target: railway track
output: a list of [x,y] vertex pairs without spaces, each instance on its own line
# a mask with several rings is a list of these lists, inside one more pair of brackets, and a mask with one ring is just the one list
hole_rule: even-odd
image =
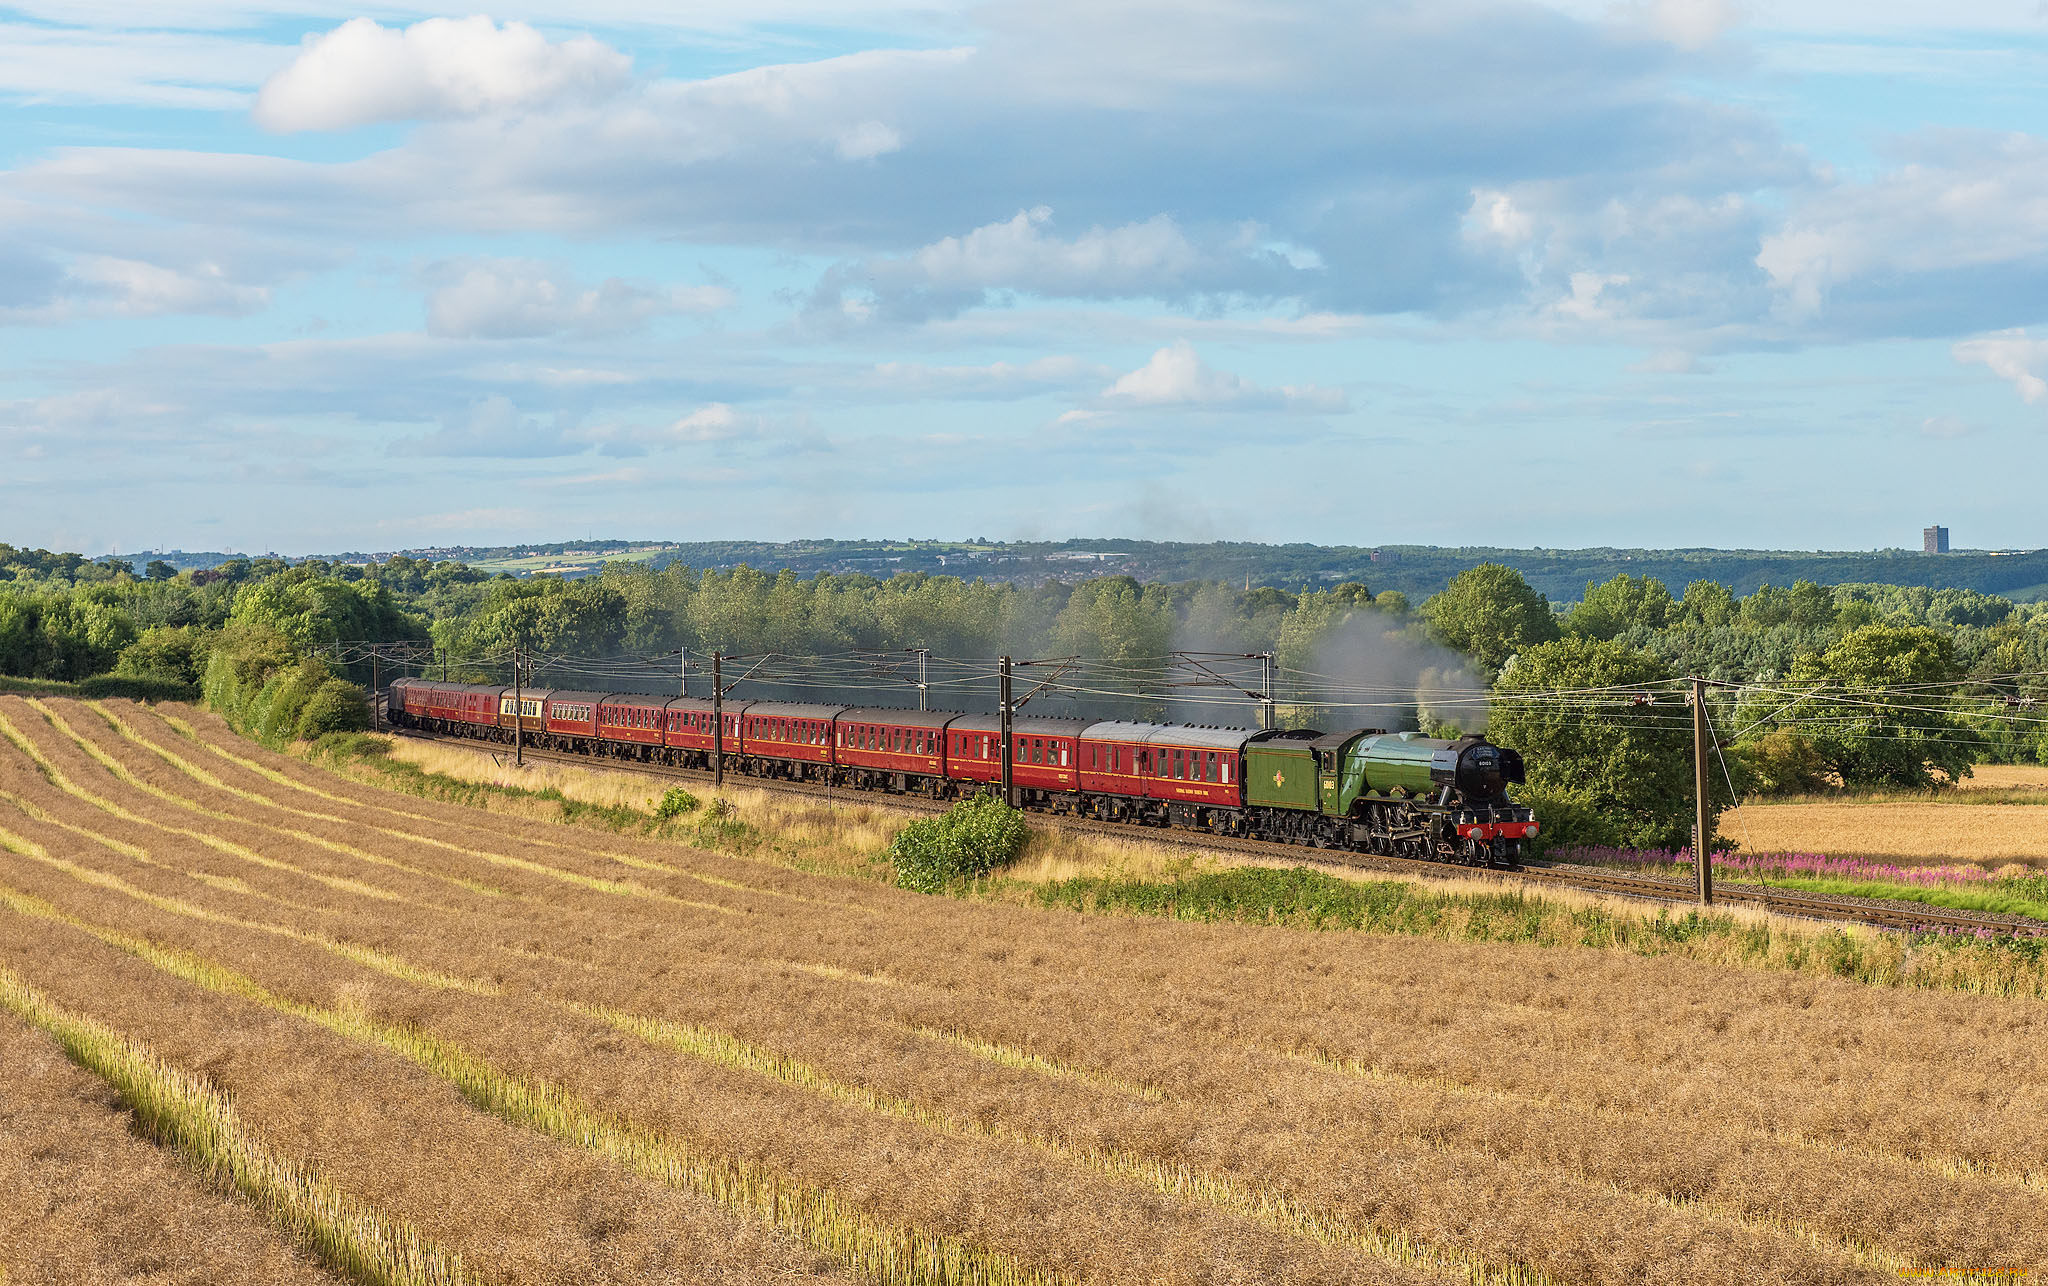
[[[1457,877],[1545,883],[1648,900],[1692,904],[1697,890],[1690,881],[1557,863],[1530,862],[1515,871],[1499,871],[1406,858],[1358,853],[1032,812],[1026,815],[1033,826],[1156,843],[1193,850],[1240,852],[1270,860],[1289,859],[1308,865],[1399,872],[1428,877]],[[1818,920],[1857,923],[1892,929],[2048,934],[2048,923],[2011,915],[1972,912],[1915,903],[1790,891],[1752,884],[1716,882],[1717,902],[1753,906],[1778,914]],[[819,784],[728,774],[728,783],[809,796],[840,803],[859,802],[914,813],[942,813],[949,804],[912,796],[857,794]],[[528,747],[525,757],[589,768],[606,768],[705,785],[714,780],[711,772]],[[495,757],[512,753],[493,743],[387,727],[392,735],[488,751]]]

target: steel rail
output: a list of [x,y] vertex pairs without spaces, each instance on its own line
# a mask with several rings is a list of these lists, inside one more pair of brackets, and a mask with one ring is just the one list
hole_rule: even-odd
[[[1027,810],[1027,821],[1038,827],[1202,850],[1239,852],[1272,860],[1289,859],[1309,865],[1410,873],[1427,877],[1520,880],[1687,905],[1696,904],[1697,892],[1693,882],[1544,862],[1526,863],[1515,869],[1498,869],[1261,840]],[[1904,930],[1941,929],[2008,934],[2026,930],[2048,933],[2048,923],[1986,916],[1918,903],[1844,900],[1750,884],[1716,883],[1717,900],[1751,905],[1775,914]],[[943,813],[951,803],[912,795],[884,794],[769,777],[729,776],[731,782],[843,803],[858,803],[924,814]],[[622,758],[529,748],[525,756],[590,768],[604,768],[710,785],[712,772]],[[490,751],[498,742],[405,729],[391,729],[396,736]]]

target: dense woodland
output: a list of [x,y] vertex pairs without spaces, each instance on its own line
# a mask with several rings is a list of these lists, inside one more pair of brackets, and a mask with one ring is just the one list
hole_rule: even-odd
[[[1714,681],[1715,727],[1730,749],[1725,782],[1739,794],[1805,792],[1841,787],[1940,788],[1980,761],[2048,761],[2033,702],[2048,694],[2048,609],[1968,590],[1803,582],[1741,594],[1705,579],[1674,595],[1658,578],[1623,574],[1587,586],[1576,602],[1554,605],[1503,564],[1471,566],[1421,603],[1356,581],[1292,591],[1207,581],[1145,583],[1123,576],[1029,586],[920,573],[821,575],[615,563],[585,579],[493,577],[458,563],[396,558],[364,564],[238,560],[197,572],[0,547],[0,675],[99,685],[98,691],[205,697],[264,737],[310,736],[360,725],[367,665],[348,665],[340,643],[411,641],[459,677],[502,681],[515,642],[559,668],[547,682],[630,688],[636,662],[669,674],[679,652],[806,657],[924,648],[943,660],[1080,656],[1107,712],[1189,718],[1189,706],[1164,700],[1169,651],[1275,654],[1282,720],[1319,726],[1477,727],[1492,693],[1490,736],[1522,749],[1532,765],[1528,794],[1555,820],[1558,839],[1682,844],[1689,791],[1690,716],[1670,679],[1695,674]],[[1615,689],[1607,696],[1544,696],[1588,688]],[[1844,706],[1840,693],[1890,693]],[[1222,717],[1250,722],[1245,705]]]

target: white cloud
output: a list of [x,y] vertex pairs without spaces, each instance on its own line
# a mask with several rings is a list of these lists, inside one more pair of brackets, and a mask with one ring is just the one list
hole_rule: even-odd
[[1605,294],[1609,287],[1629,284],[1629,275],[1581,271],[1570,274],[1570,294],[1551,303],[1551,311],[1560,316],[1583,322],[1609,321],[1615,314],[1616,302]]
[[242,110],[249,104],[251,91],[288,56],[288,49],[256,41],[160,30],[102,31],[12,23],[0,24],[0,92],[38,102],[128,104],[189,110]]
[[730,440],[738,436],[742,430],[742,419],[729,404],[713,403],[697,409],[679,418],[667,427],[663,436],[678,442],[717,442]]
[[594,287],[582,288],[566,270],[528,259],[467,260],[438,266],[428,274],[441,282],[428,297],[428,331],[441,337],[493,339],[542,336],[568,332],[590,335],[616,334],[635,329],[657,315],[676,313],[708,313],[731,306],[736,300],[731,290],[717,286],[650,288],[612,277]]
[[1170,217],[1161,214],[1142,222],[1111,228],[1095,227],[1068,241],[1045,233],[1053,211],[1043,206],[1017,213],[1009,220],[977,228],[963,236],[944,238],[916,252],[902,267],[912,271],[919,282],[943,289],[1026,288],[1042,294],[1127,294],[1172,287],[1202,258]]
[[839,135],[837,152],[842,160],[867,160],[899,150],[904,146],[904,139],[899,131],[880,121],[869,120],[852,127]]
[[571,441],[559,417],[555,423],[521,413],[517,405],[504,395],[494,394],[476,400],[462,411],[445,417],[437,431],[392,445],[393,455],[497,458],[548,457],[576,454],[588,449],[584,443]]
[[[1939,275],[1993,270],[1987,287],[2018,284],[2013,270],[2023,269],[2035,279],[2048,268],[2048,138],[1944,130],[1915,138],[1903,150],[1902,165],[1868,184],[1832,184],[1795,209],[1780,228],[1763,237],[1755,261],[1781,295],[1790,316],[1804,318],[1821,313],[1836,293],[1880,291],[1894,304],[1911,304],[1914,293],[1955,293],[1957,283],[1932,280]],[[1927,300],[1939,308],[1953,301]]]
[[1686,50],[1701,50],[1747,18],[1746,6],[1733,0],[1631,0],[1610,9],[1610,15],[1626,29],[1638,30]]
[[1510,249],[1518,248],[1531,240],[1534,230],[1533,220],[1528,214],[1517,208],[1511,195],[1501,190],[1473,189],[1472,200],[1464,221],[1464,231],[1467,238],[1476,242],[1491,242]]
[[1311,385],[1268,388],[1205,364],[1188,341],[1182,340],[1157,350],[1144,365],[1119,377],[1100,394],[1103,405],[1119,408],[1194,408],[1218,410],[1283,410],[1339,413],[1348,409],[1348,399],[1341,390]]
[[256,311],[268,304],[269,292],[266,288],[235,283],[218,263],[202,262],[183,270],[135,260],[101,255],[83,256],[70,266],[70,276],[101,297],[111,311],[124,316],[154,316],[172,314],[215,314],[238,315]]
[[1982,364],[1999,377],[2012,383],[2024,402],[2034,405],[2048,396],[2048,382],[2034,371],[2048,363],[2048,339],[2031,339],[2024,330],[2014,329],[1957,343],[1951,351],[1955,359],[1964,364]]
[[900,398],[997,399],[1018,398],[1095,383],[1114,374],[1109,367],[1060,354],[1022,363],[1002,361],[984,365],[935,366],[918,363],[888,362],[875,365],[870,383],[877,392]]
[[462,19],[431,18],[402,29],[382,27],[369,18],[355,18],[326,34],[306,38],[299,56],[262,86],[254,112],[259,125],[279,132],[346,129],[375,122],[473,116],[525,109],[566,98],[599,99],[624,87],[630,72],[630,58],[585,35],[554,44],[529,25],[514,20],[501,27],[481,15]]

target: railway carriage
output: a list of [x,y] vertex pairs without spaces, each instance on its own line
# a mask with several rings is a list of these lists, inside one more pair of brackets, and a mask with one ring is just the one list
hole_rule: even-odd
[[511,742],[514,738],[515,728],[528,742],[546,731],[545,716],[546,703],[551,694],[550,690],[502,688],[499,692],[497,731],[496,740]]
[[541,747],[580,752],[591,750],[598,735],[598,710],[609,694],[556,689],[548,694],[544,708],[542,735],[535,740]]
[[[1076,793],[1081,789],[1079,739],[1092,720],[1035,716],[1012,718],[1013,745],[1012,779],[1023,800],[1050,805],[1057,811],[1070,811],[1075,805]],[[948,730],[956,749],[949,748],[948,775],[957,781],[994,784],[1001,780],[1001,720],[997,715],[964,715],[955,717]]]
[[[682,697],[667,702],[667,727],[663,739],[668,762],[682,766],[701,769],[709,767],[711,754],[717,746],[716,723],[718,708],[711,699]],[[731,757],[744,753],[743,727],[747,713],[755,703],[735,700],[724,704],[724,753]]]
[[1245,743],[1261,735],[1257,729],[1112,721],[1092,724],[1081,735],[1082,789],[1095,797],[1088,802],[1097,815],[1229,832],[1240,829],[1234,815],[1243,803],[1242,754]]
[[598,752],[616,757],[646,761],[654,758],[663,745],[668,701],[662,697],[637,694],[604,693],[597,704],[593,734]]
[[771,702],[749,704],[740,720],[745,745],[739,769],[752,775],[803,780],[828,780],[833,759],[835,720],[845,708],[832,705]]
[[958,712],[871,708],[846,708],[837,713],[833,750],[837,783],[859,788],[940,795],[948,792],[949,771],[945,740],[947,726],[962,717]]

